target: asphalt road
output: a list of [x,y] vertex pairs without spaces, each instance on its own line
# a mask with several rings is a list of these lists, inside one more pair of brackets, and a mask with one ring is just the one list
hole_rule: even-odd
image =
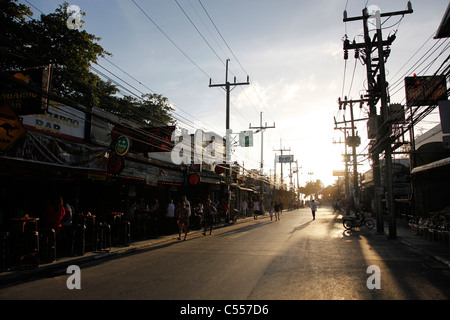
[[[450,270],[437,262],[430,261],[412,251],[405,245],[363,228],[352,232],[344,232],[339,215],[332,212],[329,207],[319,208],[314,221],[308,208],[282,213],[280,221],[272,221],[267,217],[263,217],[214,230],[212,235],[203,236],[199,231],[190,233],[186,241],[173,240],[145,250],[81,265],[78,280],[81,289],[68,289],[67,281],[72,275],[65,272],[0,289],[0,299],[37,299],[41,300],[66,299],[100,300],[104,299],[135,300],[351,300],[387,300],[448,299],[450,295]],[[378,271],[368,273],[368,266],[376,266]]]

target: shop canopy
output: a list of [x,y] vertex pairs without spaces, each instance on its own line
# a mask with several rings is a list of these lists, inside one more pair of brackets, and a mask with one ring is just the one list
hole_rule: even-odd
[[412,175],[424,172],[426,172],[433,169],[442,167],[450,165],[450,157],[448,158],[447,158],[440,160],[414,168],[411,172]]

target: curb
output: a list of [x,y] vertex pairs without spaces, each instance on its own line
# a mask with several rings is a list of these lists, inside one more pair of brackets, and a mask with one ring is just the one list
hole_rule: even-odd
[[415,251],[419,252],[420,254],[428,256],[444,264],[448,267],[450,267],[450,260],[442,257],[431,252],[430,250],[421,248],[409,241],[404,239],[403,237],[398,237],[398,240],[402,243],[406,245]]

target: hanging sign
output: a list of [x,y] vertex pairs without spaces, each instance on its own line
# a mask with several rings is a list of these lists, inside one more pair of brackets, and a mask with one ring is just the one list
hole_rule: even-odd
[[192,185],[197,185],[200,181],[200,176],[196,173],[189,175],[189,183]]
[[127,154],[130,148],[131,143],[129,138],[125,136],[119,136],[115,144],[115,149],[116,153],[120,156],[123,156]]
[[117,154],[113,154],[109,156],[108,161],[107,167],[109,173],[117,175],[121,173],[123,170],[125,166],[125,162],[122,156],[116,155]]
[[47,90],[48,82],[48,70],[43,68],[37,68],[20,71],[9,71],[4,73],[7,74],[14,80],[3,80],[0,82],[1,86],[0,93],[0,104],[6,103],[10,105],[16,115],[39,114],[45,113],[47,108],[47,99],[43,97],[42,90]]

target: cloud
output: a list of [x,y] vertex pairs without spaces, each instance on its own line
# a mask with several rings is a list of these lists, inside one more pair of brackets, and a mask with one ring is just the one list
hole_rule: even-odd
[[325,54],[330,56],[335,59],[342,59],[343,55],[343,47],[341,42],[333,41],[329,41],[325,44],[324,45],[324,50]]
[[317,83],[315,78],[315,74],[310,74],[303,79],[292,81],[284,78],[280,78],[275,82],[265,85],[258,82],[253,83],[244,89],[238,94],[232,97],[232,102],[235,107],[239,109],[244,109],[248,107],[250,103],[260,105],[262,101],[265,105],[277,110],[282,111],[292,105],[297,105],[302,100],[309,100],[317,89]]

